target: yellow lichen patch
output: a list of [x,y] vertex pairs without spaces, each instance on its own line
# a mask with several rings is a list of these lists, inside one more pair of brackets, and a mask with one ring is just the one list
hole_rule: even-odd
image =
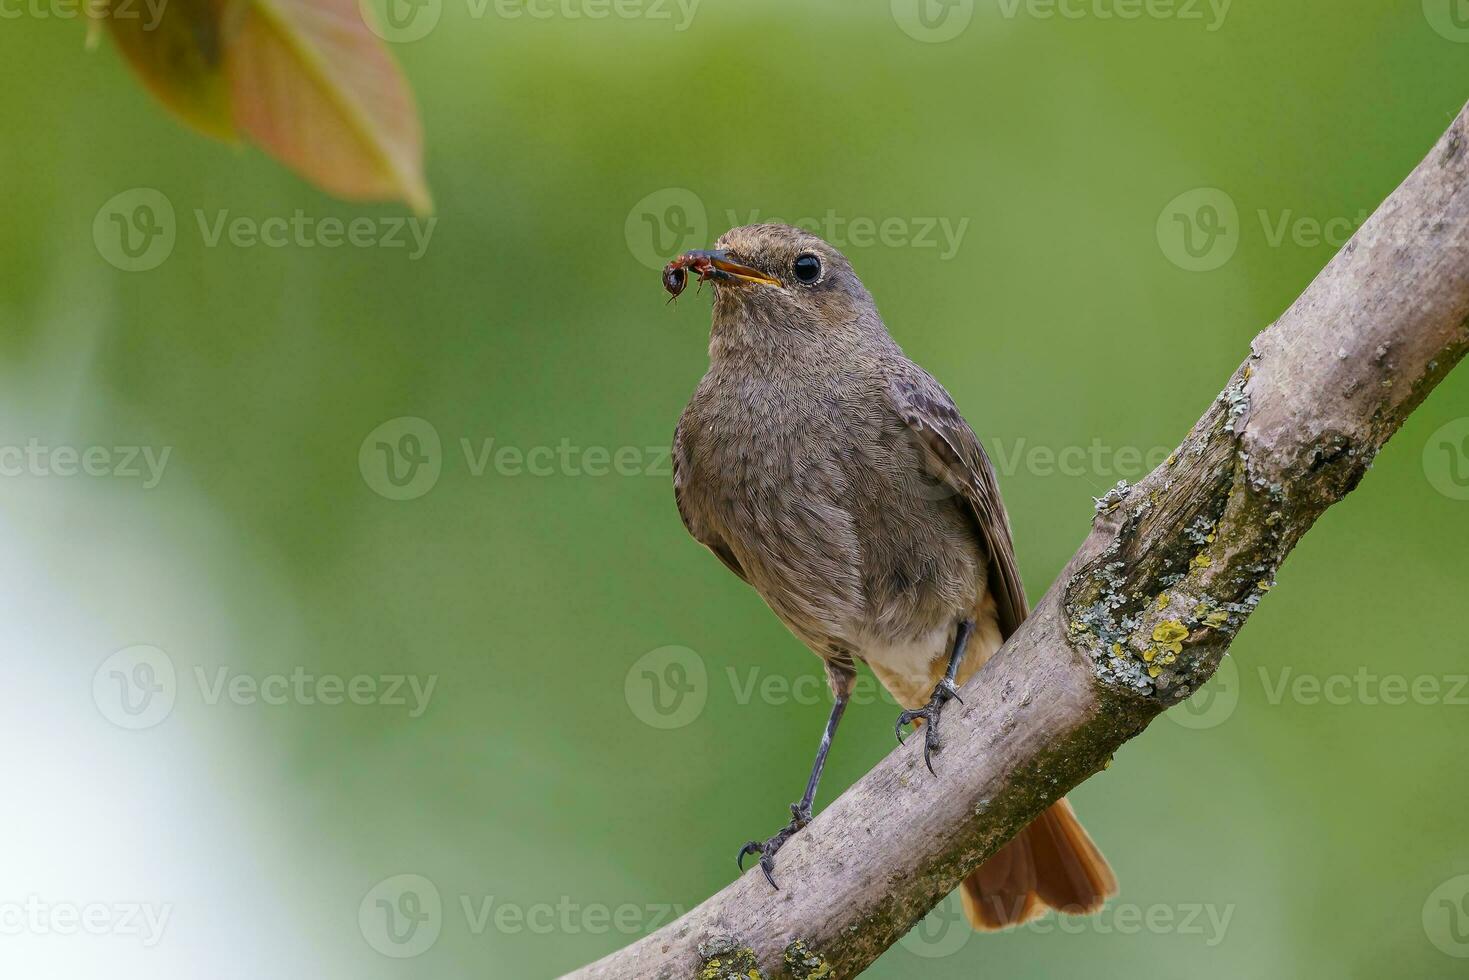
[[1157,654],[1156,650],[1152,648],[1149,648],[1142,653],[1143,660],[1150,663],[1154,660]]
[[1210,629],[1216,629],[1225,624],[1229,617],[1229,613],[1224,610],[1215,610],[1202,619],[1203,624]]
[[[1159,651],[1165,654],[1165,658],[1160,662],[1167,663],[1173,662],[1173,657],[1182,651],[1182,641],[1187,638],[1189,631],[1182,623],[1176,620],[1165,620],[1156,625],[1152,633],[1152,638],[1159,646]],[[1152,657],[1146,658],[1151,661]]]
[[1270,591],[1273,587],[1273,583],[1266,580],[1260,580],[1257,584],[1257,588],[1259,591],[1266,592]]
[[1161,674],[1162,668],[1157,665],[1152,665],[1147,668],[1147,672],[1150,677],[1156,678]]
[[1125,657],[1125,652],[1120,642],[1114,642],[1111,646],[1110,651],[1115,658],[1121,658]]
[[1188,636],[1189,631],[1182,623],[1176,620],[1164,620],[1156,625],[1152,633],[1152,638],[1160,643],[1169,644],[1183,640]]
[[698,951],[704,962],[697,976],[701,980],[763,980],[753,949],[728,936],[719,936],[699,945]]
[[1160,610],[1166,609],[1170,601],[1168,596],[1165,592],[1157,597],[1157,609]]
[[1207,555],[1200,553],[1191,560],[1190,567],[1194,569],[1207,568],[1213,564],[1212,559]]

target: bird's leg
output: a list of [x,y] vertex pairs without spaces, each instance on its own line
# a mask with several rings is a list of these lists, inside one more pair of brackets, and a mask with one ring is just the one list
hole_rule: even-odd
[[958,625],[954,643],[945,674],[936,687],[927,705],[919,709],[902,711],[894,729],[899,742],[903,744],[902,726],[922,718],[926,722],[925,733],[924,760],[930,771],[936,775],[931,762],[931,753],[940,747],[938,724],[943,706],[950,700],[960,700],[955,684],[955,678],[974,624],[972,620],[963,620]]
[[744,858],[751,854],[760,854],[760,866],[771,886],[778,889],[773,874],[775,854],[787,840],[811,821],[813,802],[834,734],[849,700],[849,693],[842,693],[837,696],[826,724],[805,790],[800,802],[791,805],[792,819],[788,825],[765,842],[750,841],[741,848],[738,857],[738,863],[742,871]]

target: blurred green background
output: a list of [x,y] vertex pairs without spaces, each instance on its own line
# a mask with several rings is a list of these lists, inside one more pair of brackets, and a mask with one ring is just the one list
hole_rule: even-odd
[[[1332,256],[1340,235],[1415,166],[1469,95],[1469,26],[1451,5],[1330,0],[1162,7],[1128,20],[1107,0],[1067,7],[985,0],[920,13],[909,3],[630,3],[602,19],[582,0],[533,7],[429,0],[432,31],[395,47],[422,107],[437,220],[421,256],[409,247],[236,244],[209,237],[218,219],[367,218],[385,235],[404,210],[330,200],[255,150],[234,151],[182,130],[145,95],[107,44],[88,55],[78,23],[27,13],[0,26],[5,221],[0,232],[0,643],[9,680],[0,731],[9,749],[0,909],[41,905],[50,925],[0,914],[0,971],[12,976],[547,977],[621,947],[731,881],[738,844],[774,832],[799,791],[827,708],[817,661],[680,526],[663,449],[707,359],[708,293],[665,306],[655,256],[703,243],[749,218],[815,219],[852,258],[901,344],[947,385],[997,460],[1029,592],[1038,598],[1087,530],[1093,498],[1178,442],[1264,328]],[[1450,453],[1469,424],[1469,380],[1456,374],[1414,415],[1359,488],[1293,554],[1212,691],[1160,721],[1071,797],[1122,880],[1122,894],[1101,917],[972,936],[948,903],[868,972],[871,977],[1462,977],[1469,965],[1464,596],[1469,583],[1469,461]],[[894,708],[866,683],[836,743],[820,806],[891,750]],[[109,201],[135,208],[140,187],[158,192],[175,214],[173,245],[150,271],[123,271]],[[97,904],[101,935],[65,934],[57,910]],[[121,923],[126,902],[169,917],[146,935]],[[60,447],[106,450],[74,476]]]

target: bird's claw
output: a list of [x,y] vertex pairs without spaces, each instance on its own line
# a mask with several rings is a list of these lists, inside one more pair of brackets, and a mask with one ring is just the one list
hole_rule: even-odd
[[792,803],[791,810],[793,816],[791,822],[779,832],[764,842],[752,840],[743,845],[737,857],[737,864],[743,872],[743,860],[754,853],[760,855],[759,866],[773,889],[780,890],[773,876],[774,866],[774,856],[793,835],[811,821],[811,813]]
[[900,745],[904,745],[903,726],[921,719],[926,723],[925,728],[924,761],[931,773],[936,775],[931,759],[931,754],[942,747],[938,732],[938,722],[944,705],[952,699],[964,704],[951,680],[944,678],[937,685],[929,702],[923,708],[903,711],[900,715],[895,726],[895,734]]

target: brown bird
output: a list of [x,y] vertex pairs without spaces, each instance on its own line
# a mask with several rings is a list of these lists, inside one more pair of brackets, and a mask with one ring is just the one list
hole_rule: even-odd
[[[932,771],[943,708],[1029,614],[995,473],[979,441],[941,385],[907,357],[888,334],[873,300],[841,253],[818,237],[796,228],[763,223],[730,230],[710,249],[686,253],[664,270],[664,286],[676,296],[692,271],[715,285],[709,366],[676,427],[673,449],[675,497],[688,532],[759,593],[784,624],[824,661],[834,703],[803,795],[789,824],[768,840],[747,842],[738,859],[755,854],[772,887],[776,851],[812,818],[812,805],[831,742],[851,694],[858,661],[865,662],[904,708],[896,725],[925,723],[924,758]],[[975,928],[994,929],[1020,924],[1050,908],[1080,914],[1095,912],[1116,889],[1114,874],[1063,798],[965,879],[961,891],[966,914]]]

